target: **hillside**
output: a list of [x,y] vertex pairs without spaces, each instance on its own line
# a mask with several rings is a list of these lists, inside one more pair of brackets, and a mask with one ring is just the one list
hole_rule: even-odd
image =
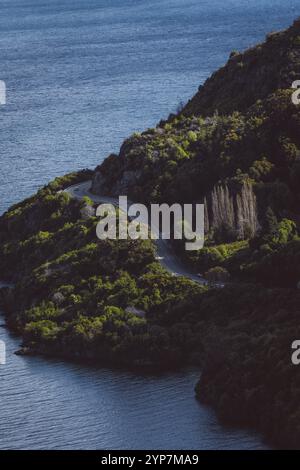
[[111,155],[96,169],[93,184],[94,193],[103,192],[115,194],[126,192],[134,199],[148,202],[180,200],[196,200],[209,196],[215,185],[237,177],[241,181],[245,175],[254,182],[272,182],[280,179],[293,190],[297,189],[297,180],[291,188],[293,174],[297,172],[299,140],[299,108],[293,106],[290,99],[291,85],[300,75],[300,20],[287,30],[279,33],[269,35],[266,42],[243,53],[233,56],[224,67],[212,75],[178,115],[172,115],[168,121],[162,121],[156,128],[147,130],[141,134],[135,134],[124,142],[118,155]]
[[279,89],[288,89],[293,81],[299,79],[300,73],[300,21],[299,19],[286,31],[274,32],[267,35],[266,42],[251,48],[244,53],[233,51],[226,65],[211,76],[182,110],[182,114],[186,115],[207,116],[212,115],[217,109],[220,114],[229,114],[235,111],[245,111],[258,100],[263,100]]
[[[300,109],[291,102],[291,82],[300,78],[300,20],[286,31],[269,35],[266,42],[241,54],[232,54],[228,64],[212,76],[181,112],[154,128],[128,138],[123,144],[118,155],[111,155],[93,171],[88,170],[58,178],[30,198],[10,208],[0,219],[0,271],[6,279],[15,283],[13,290],[2,289],[0,298],[9,326],[23,337],[23,353],[52,355],[94,361],[98,364],[163,368],[194,364],[203,366],[203,374],[197,388],[198,397],[214,407],[226,422],[255,427],[279,446],[300,448],[300,413],[297,401],[300,395],[299,369],[291,364],[291,344],[299,335],[300,294],[297,286],[300,280]],[[199,285],[184,278],[171,276],[157,263],[153,242],[143,240],[99,241],[95,232],[97,221],[92,201],[87,198],[80,202],[63,191],[67,186],[92,179],[93,193],[112,196],[127,195],[130,199],[148,204],[155,202],[204,202],[206,211],[206,241],[204,250],[187,254],[181,242],[174,243],[173,248],[195,272],[203,272],[211,282],[220,276],[232,281],[222,289]]]
[[[253,245],[269,246],[262,255],[270,255],[270,245],[262,242],[272,238],[271,231],[288,231],[284,236],[290,242],[294,237],[299,220],[300,182],[300,108],[291,102],[291,85],[300,73],[300,20],[286,31],[269,35],[266,42],[230,59],[227,65],[212,76],[195,96],[179,114],[140,134],[135,134],[124,142],[118,155],[110,155],[95,171],[92,187],[94,193],[115,195],[126,194],[133,200],[147,203],[156,202],[205,202],[207,248],[245,240],[254,240]],[[235,247],[242,247],[243,273],[238,261],[230,264],[227,256],[208,254],[209,260],[204,260],[203,252],[189,257],[188,261],[195,270],[202,272],[226,261],[226,269],[230,269],[233,276],[246,277],[248,281],[257,279],[255,250],[245,250],[245,244],[239,243]],[[292,275],[287,277],[282,285],[295,286],[300,278],[300,270],[294,270]],[[186,258],[186,254],[178,244],[174,247],[180,255]],[[238,250],[229,248],[233,254]],[[282,283],[277,279],[277,286]]]

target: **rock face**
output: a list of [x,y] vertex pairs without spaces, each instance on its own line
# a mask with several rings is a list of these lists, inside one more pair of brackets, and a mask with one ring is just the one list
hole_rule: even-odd
[[80,212],[81,216],[84,220],[88,220],[91,217],[95,216],[96,211],[94,207],[90,205],[86,204],[80,209]]
[[121,179],[116,183],[112,189],[114,195],[125,195],[127,194],[129,189],[138,183],[139,178],[141,174],[141,170],[132,171],[134,170],[126,170],[122,175]]
[[227,184],[222,184],[215,186],[211,193],[204,199],[205,211],[205,229],[207,233],[210,230],[216,230],[224,228],[229,228],[232,232],[233,237],[239,239],[251,238],[256,234],[259,228],[259,224],[257,214],[257,203],[252,183],[244,182],[239,190],[230,190]]
[[106,188],[106,179],[104,175],[99,171],[96,171],[94,174],[92,181],[91,190],[92,193],[97,194],[104,194],[104,188]]
[[139,178],[141,175],[141,170],[132,171],[134,170],[128,170],[124,171],[119,180],[115,181],[108,189],[107,185],[107,181],[105,176],[99,171],[96,172],[92,182],[91,192],[95,194],[106,194],[108,193],[112,196],[127,195],[129,190],[138,183]]

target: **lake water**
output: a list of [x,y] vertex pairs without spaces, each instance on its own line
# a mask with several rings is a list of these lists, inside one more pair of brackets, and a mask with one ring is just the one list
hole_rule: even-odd
[[149,375],[145,376],[123,371],[115,371],[35,357],[16,356],[14,352],[19,348],[20,341],[1,326],[0,331],[0,340],[5,341],[7,361],[5,365],[0,365],[0,449],[174,449],[260,449],[266,447],[260,438],[253,433],[221,427],[212,410],[199,404],[194,396],[194,386],[199,377],[199,371],[193,370],[163,375]]
[[[77,169],[97,166],[109,152],[116,152],[124,138],[132,133],[154,125],[194,94],[198,87],[213,71],[224,63],[232,50],[241,50],[262,40],[267,32],[287,27],[300,12],[300,0],[105,0],[0,0],[0,80],[5,80],[7,87],[7,104],[0,107],[0,186],[1,190],[0,213],[56,176]],[[18,347],[18,341],[1,328],[0,338],[7,343],[8,361],[6,366],[0,366],[0,448],[96,448],[123,449],[146,448],[177,449],[240,448],[249,449],[265,447],[260,438],[250,433],[225,429],[219,425],[212,411],[198,404],[194,397],[193,387],[199,375],[198,370],[157,377],[145,377],[123,372],[91,368],[35,358],[16,357],[13,353]]]

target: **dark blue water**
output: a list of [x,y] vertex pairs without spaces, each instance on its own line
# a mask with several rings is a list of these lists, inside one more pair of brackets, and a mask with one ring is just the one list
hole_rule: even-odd
[[14,202],[27,196],[55,176],[84,167],[94,167],[110,152],[117,151],[123,139],[131,133],[154,125],[194,94],[198,86],[217,68],[225,62],[233,49],[243,49],[262,40],[267,32],[288,26],[300,12],[300,0],[0,0],[0,79],[7,81],[8,104],[0,109],[0,147],[1,169],[0,180],[1,194],[0,213]]
[[[0,213],[57,175],[85,167],[94,167],[110,152],[117,151],[123,139],[131,133],[154,125],[194,94],[197,88],[212,72],[226,61],[231,50],[243,49],[262,40],[267,32],[287,27],[300,12],[300,0],[28,0],[0,0],[0,79],[7,81],[7,106],[0,106]],[[224,429],[218,423],[213,412],[199,405],[194,398],[193,387],[200,373],[193,371],[158,377],[143,377],[132,374],[86,368],[55,361],[49,362],[39,358],[15,357],[12,352],[18,348],[18,341],[0,328],[0,339],[5,339],[8,347],[8,364],[0,367],[0,448],[131,448],[191,449],[224,448],[263,448],[261,438],[246,432]]]

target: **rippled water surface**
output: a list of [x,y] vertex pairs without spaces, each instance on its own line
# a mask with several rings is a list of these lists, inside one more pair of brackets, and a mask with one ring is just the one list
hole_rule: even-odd
[[[193,94],[210,73],[224,63],[232,49],[243,49],[262,40],[267,32],[288,26],[300,12],[300,0],[110,0],[0,0],[0,79],[7,83],[7,105],[0,107],[0,213],[57,175],[85,167],[94,167],[110,152],[117,151],[123,139],[131,133],[153,125]],[[13,355],[20,342],[1,328],[0,338],[7,343],[7,366],[0,366],[0,448],[77,448],[122,449],[147,448],[176,449],[240,448],[251,449],[264,447],[262,440],[253,434],[221,427],[212,411],[198,404],[192,391],[200,372],[192,371],[164,376],[140,376],[124,372],[90,368],[37,358],[26,358]]]
[[117,151],[123,139],[131,133],[154,125],[194,94],[198,87],[215,69],[224,64],[232,50],[241,50],[262,40],[267,32],[288,26],[300,12],[300,0],[0,0],[0,79],[7,81],[7,105],[0,108],[0,182],[1,190],[0,213],[14,202],[27,196],[55,176],[84,167],[94,167],[110,152]]

